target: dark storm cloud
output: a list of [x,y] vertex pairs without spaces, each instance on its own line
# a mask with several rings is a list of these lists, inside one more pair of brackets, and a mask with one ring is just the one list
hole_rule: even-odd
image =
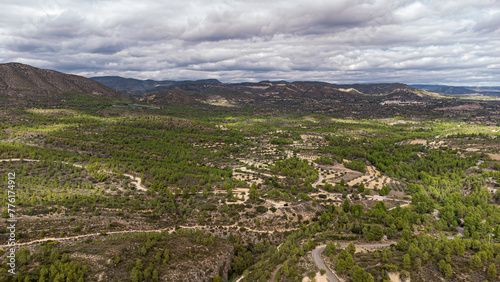
[[166,79],[193,79],[213,77],[226,81],[277,79],[294,80],[321,80],[335,82],[359,82],[396,81],[412,83],[497,84],[500,59],[500,6],[497,1],[484,0],[468,1],[395,1],[391,0],[285,1],[169,1],[161,3],[157,1],[78,1],[64,0],[30,1],[0,2],[0,62],[18,61],[42,67],[89,76],[102,75],[118,75],[141,78]]

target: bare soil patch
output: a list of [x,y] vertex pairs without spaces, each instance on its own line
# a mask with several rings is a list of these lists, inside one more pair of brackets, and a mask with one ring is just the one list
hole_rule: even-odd
[[490,159],[495,160],[500,160],[500,154],[494,154],[488,153],[487,155]]

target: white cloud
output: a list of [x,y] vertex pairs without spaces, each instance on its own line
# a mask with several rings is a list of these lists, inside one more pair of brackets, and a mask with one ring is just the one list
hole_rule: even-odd
[[413,83],[496,84],[500,54],[499,35],[500,8],[494,0],[458,1],[403,0],[281,1],[237,1],[231,0],[207,1],[100,1],[81,1],[65,0],[31,1],[26,0],[0,2],[0,62],[19,61],[42,67],[89,76],[98,75],[120,75],[141,78],[166,79],[193,79],[213,77],[226,81],[273,79],[298,80],[320,80],[336,82],[361,82],[394,81]]

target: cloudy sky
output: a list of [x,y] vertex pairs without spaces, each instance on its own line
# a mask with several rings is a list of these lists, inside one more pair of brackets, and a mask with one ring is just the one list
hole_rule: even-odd
[[141,1],[131,0],[104,1],[98,0],[77,1],[67,0],[2,0],[0,4],[0,63],[16,61],[39,67],[87,76],[117,75],[142,79],[192,79],[215,78],[225,82],[272,80],[318,80],[339,83],[366,82],[393,82],[460,85],[500,85],[500,0],[421,0],[353,0],[307,1],[215,0],[210,1],[198,0]]

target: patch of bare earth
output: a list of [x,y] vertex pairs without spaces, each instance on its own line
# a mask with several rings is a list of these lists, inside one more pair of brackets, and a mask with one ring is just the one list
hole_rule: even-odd
[[382,188],[382,186],[387,184],[394,180],[386,176],[381,174],[374,166],[367,166],[366,171],[366,173],[356,178],[349,181],[348,180],[348,185],[352,186],[361,183],[362,181],[367,189]]
[[500,154],[494,154],[488,153],[487,155],[490,159],[495,160],[500,160]]
[[302,281],[303,282],[310,282],[314,281],[319,282],[327,282],[329,281],[326,276],[327,275],[321,275],[318,271],[312,281],[309,277],[304,277]]

